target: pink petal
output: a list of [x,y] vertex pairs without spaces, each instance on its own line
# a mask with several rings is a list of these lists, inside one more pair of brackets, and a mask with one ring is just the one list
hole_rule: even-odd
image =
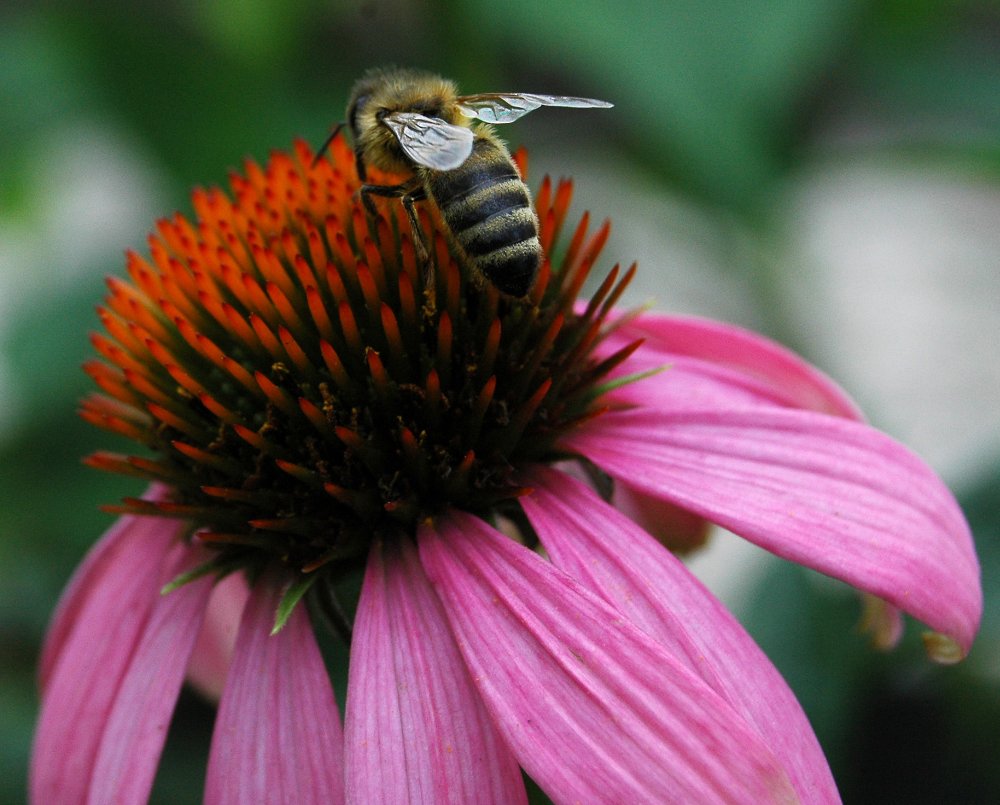
[[[598,349],[606,355],[638,338],[645,339],[642,348],[617,370],[618,376],[661,368],[665,371],[613,391],[607,398],[614,403],[661,409],[701,407],[727,407],[764,404],[811,409],[861,420],[863,415],[852,400],[832,380],[787,349],[757,334],[726,324],[695,318],[644,314],[629,321]],[[708,522],[620,481],[615,486],[614,503],[672,550],[682,552],[700,546],[708,535]]]
[[967,524],[950,491],[922,461],[888,437],[863,424],[810,412],[775,408],[661,412],[642,410],[611,412],[564,438],[563,447],[583,454],[609,474],[724,526],[780,556],[832,575],[888,601],[950,637],[967,652],[977,630],[982,607],[978,564]]
[[343,802],[343,747],[339,716],[331,685],[303,603],[296,607],[283,629],[271,636],[282,589],[268,580],[263,580],[250,592],[215,725],[207,775],[205,799],[206,803],[295,803],[302,805]]
[[535,489],[532,494],[519,499],[553,563],[609,602],[725,698],[751,724],[784,765],[801,800],[812,803],[840,802],[836,787],[820,747],[797,700],[773,665],[725,607],[695,579],[678,559],[580,482],[552,469],[537,468],[519,480]]
[[653,536],[662,545],[675,553],[683,555],[697,550],[705,544],[710,534],[710,523],[685,509],[673,505],[656,496],[650,495],[622,482],[615,482],[612,497],[614,508],[622,512]]
[[[865,417],[856,404],[833,380],[789,350],[755,333],[727,324],[699,318],[645,314],[630,321],[616,336],[619,342],[606,345],[609,351],[637,338],[646,338],[643,347],[635,357],[652,366],[669,366],[668,371],[643,383],[616,391],[613,396],[617,401],[654,407],[693,407],[696,400],[719,406],[745,405],[762,403],[801,408],[863,421]],[[902,635],[902,620],[898,609],[883,601],[879,607],[881,628],[874,636],[879,647],[890,648]],[[641,494],[632,489],[622,490],[616,486],[616,503],[621,509],[619,497],[629,498]],[[644,517],[638,521],[648,530],[654,519]],[[631,365],[619,369],[623,373],[635,370]],[[637,510],[640,515],[651,506],[647,504]]]
[[210,701],[216,702],[220,699],[235,645],[236,637],[241,617],[249,592],[244,576],[240,573],[232,573],[215,585],[208,603],[206,615],[187,669],[187,680]]
[[[159,524],[157,518],[132,515],[126,515],[119,518],[113,525],[88,552],[63,591],[49,624],[39,662],[39,681],[42,691],[46,688],[55,662],[62,651],[63,644],[71,632],[83,607],[83,603],[95,588],[100,586],[105,573],[113,566],[120,551],[120,543],[126,536],[148,528],[155,532]],[[161,484],[152,484],[142,497],[147,500],[161,500],[167,496],[167,488]]]
[[33,803],[79,803],[85,801],[100,741],[124,673],[145,630],[149,616],[160,597],[165,554],[176,543],[181,525],[161,518],[123,518],[95,549],[99,555],[73,583],[71,592],[60,606],[54,626],[58,634],[50,643],[45,689],[33,746],[30,788]]
[[773,755],[734,710],[697,677],[611,607],[527,549],[467,513],[453,512],[418,530],[420,559],[439,595],[475,684],[523,769],[557,802],[758,802],[795,801],[788,781]]
[[[185,668],[199,630],[214,579],[206,576],[162,596],[156,603],[130,664],[121,681],[115,701],[110,713],[95,766],[89,800],[93,803],[146,803],[150,793],[178,694],[184,679]],[[177,558],[167,574],[169,579],[193,569],[208,558],[203,551],[178,545],[174,552]]]
[[377,542],[370,555],[355,622],[345,720],[346,783],[349,801],[369,803],[525,803],[526,793],[517,763],[498,734],[467,672],[440,604],[423,571],[412,543],[403,539],[390,547]]
[[[817,411],[859,420],[864,418],[856,404],[833,380],[786,348],[757,334],[731,325],[704,319],[646,313],[632,320],[615,333],[615,339],[601,348],[609,351],[638,338],[646,339],[644,346],[619,370],[624,373],[665,365],[671,367],[652,380],[652,385],[665,384],[664,393],[675,393],[692,403],[693,397],[712,393],[737,396],[730,401],[746,403],[762,402]],[[647,380],[626,387],[615,394],[629,395],[651,387]]]

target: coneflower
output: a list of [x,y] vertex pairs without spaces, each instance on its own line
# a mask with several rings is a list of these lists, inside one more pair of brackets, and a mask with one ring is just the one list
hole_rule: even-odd
[[[418,265],[408,221],[397,201],[383,199],[374,220],[359,205],[352,151],[339,137],[319,161],[303,143],[231,178],[232,192],[197,190],[194,217],[160,220],[146,256],[128,254],[128,280],[112,279],[89,373],[102,391],[82,404],[86,420],[141,443],[137,455],[95,454],[90,465],[149,479],[149,492],[113,508],[122,516],[83,562],[54,615],[41,662],[42,710],[32,753],[31,796],[35,803],[144,802],[149,795],[176,697],[187,673],[221,693],[204,793],[207,802],[524,802],[523,769],[555,802],[836,802],[838,793],[809,723],[779,674],[724,607],[663,546],[689,543],[714,521],[779,555],[839,578],[881,601],[882,624],[895,625],[897,607],[930,625],[932,654],[943,660],[964,656],[978,627],[981,604],[978,565],[968,528],[951,494],[919,458],[862,422],[854,404],[825,376],[771,341],[725,324],[618,310],[616,302],[635,270],[610,269],[589,299],[577,299],[605,244],[609,225],[563,232],[572,186],[543,180],[535,201],[546,260],[526,300],[505,298],[457,263],[432,207],[420,209],[431,265]],[[351,645],[343,727],[314,631],[328,627]],[[206,613],[240,620],[234,647],[221,644],[205,626]]]

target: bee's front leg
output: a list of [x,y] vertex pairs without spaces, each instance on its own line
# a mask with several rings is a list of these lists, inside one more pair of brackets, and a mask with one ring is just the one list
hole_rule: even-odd
[[425,272],[429,273],[430,261],[428,246],[415,209],[415,202],[426,198],[426,194],[421,186],[416,191],[404,195],[401,200],[409,220],[411,227],[415,249],[419,265],[423,268]]
[[412,188],[410,182],[396,185],[383,185],[363,184],[358,191],[359,195],[367,213],[374,219],[378,214],[372,197],[376,196],[394,198],[399,198],[406,195]]
[[369,215],[374,218],[378,215],[372,197],[377,196],[395,198],[400,198],[410,223],[414,245],[419,266],[426,272],[429,268],[430,262],[428,246],[415,209],[415,202],[426,199],[426,193],[421,183],[412,181],[396,185],[362,185],[359,191],[362,202]]

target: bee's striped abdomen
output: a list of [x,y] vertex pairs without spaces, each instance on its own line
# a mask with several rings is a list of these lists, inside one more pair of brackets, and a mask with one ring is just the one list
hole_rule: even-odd
[[536,276],[541,258],[537,219],[531,205],[530,195],[505,149],[488,139],[477,138],[472,153],[462,165],[451,171],[429,172],[426,180],[429,193],[439,209],[456,243],[479,271],[502,292],[519,297],[527,295]]

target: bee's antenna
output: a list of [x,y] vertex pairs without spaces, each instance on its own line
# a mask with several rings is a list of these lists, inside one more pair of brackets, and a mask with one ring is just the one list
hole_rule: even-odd
[[344,126],[345,122],[338,122],[329,135],[324,141],[316,154],[312,163],[311,167],[315,167],[316,165],[326,152],[332,142]]

